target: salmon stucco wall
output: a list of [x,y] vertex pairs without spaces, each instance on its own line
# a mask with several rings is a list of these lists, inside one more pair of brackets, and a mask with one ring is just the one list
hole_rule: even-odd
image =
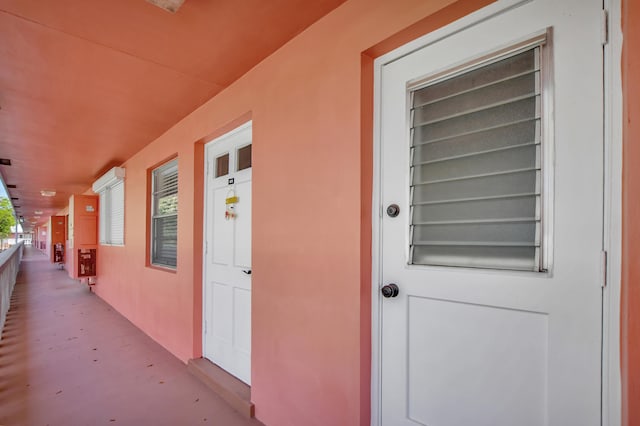
[[[371,107],[370,59],[363,58],[363,51],[375,55],[482,6],[488,1],[418,0],[349,0],[316,23],[127,161],[125,193],[125,247],[100,247],[96,293],[184,362],[201,354],[201,320],[202,162],[202,142],[250,116],[253,121],[253,192],[252,395],[258,419],[272,425],[369,425],[370,399],[371,209]],[[147,227],[147,169],[172,156],[177,156],[179,171],[178,264],[175,272],[146,267]]]
[[623,0],[623,56],[622,60],[623,102],[624,121],[623,126],[623,219],[622,276],[621,339],[622,393],[623,397],[622,408],[623,425],[628,426],[640,425],[640,220],[640,166],[640,90],[640,28],[637,24],[640,20],[640,3],[632,0]]

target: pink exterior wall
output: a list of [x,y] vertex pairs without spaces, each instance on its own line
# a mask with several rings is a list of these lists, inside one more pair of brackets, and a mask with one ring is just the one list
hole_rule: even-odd
[[640,426],[640,221],[640,170],[638,166],[640,159],[640,56],[640,29],[637,23],[640,19],[640,6],[637,1],[623,0],[623,25],[624,39],[622,64],[624,101],[623,174],[623,225],[621,313],[621,353],[623,409],[623,426]]
[[[353,425],[370,423],[370,294],[371,90],[371,62],[361,52],[380,53],[487,3],[466,1],[428,18],[453,0],[392,2],[379,0],[350,0],[315,24],[126,162],[125,247],[100,247],[96,293],[182,360],[200,356],[201,340],[202,142],[252,117],[253,123],[253,292],[252,395],[258,418],[270,425]],[[179,160],[178,266],[175,273],[145,267],[147,236],[147,169],[175,153]],[[291,202],[277,202],[287,195]]]

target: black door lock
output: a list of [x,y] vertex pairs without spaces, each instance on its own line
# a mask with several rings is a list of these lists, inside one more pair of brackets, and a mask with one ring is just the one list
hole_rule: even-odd
[[398,205],[396,204],[392,204],[388,206],[386,210],[388,216],[391,217],[397,217],[400,211],[400,209]]

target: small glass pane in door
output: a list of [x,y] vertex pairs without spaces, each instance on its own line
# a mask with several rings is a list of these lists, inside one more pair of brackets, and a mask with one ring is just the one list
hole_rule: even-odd
[[238,165],[237,169],[238,171],[246,169],[251,167],[251,163],[252,145],[248,145],[238,149],[237,155],[238,153]]
[[229,155],[228,153],[223,155],[216,158],[216,168],[215,177],[219,177],[227,175],[229,172]]

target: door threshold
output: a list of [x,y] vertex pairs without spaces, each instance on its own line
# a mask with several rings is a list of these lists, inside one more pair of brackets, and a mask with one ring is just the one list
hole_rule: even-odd
[[237,411],[248,418],[253,418],[255,414],[255,410],[254,405],[251,401],[251,387],[205,358],[199,358],[197,359],[190,359],[187,367],[189,372],[202,381],[208,387],[218,394],[224,400]]

